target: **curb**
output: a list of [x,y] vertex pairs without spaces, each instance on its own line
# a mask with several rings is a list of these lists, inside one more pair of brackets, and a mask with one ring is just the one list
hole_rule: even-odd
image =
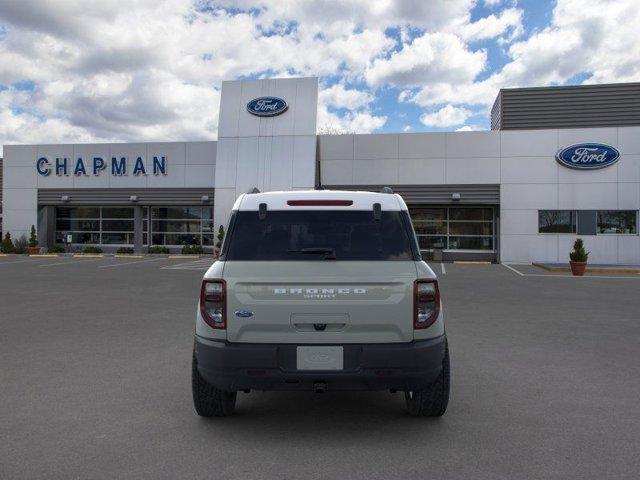
[[29,257],[44,258],[54,258],[60,256],[57,254],[29,254]]
[[171,259],[183,259],[200,258],[200,255],[184,255],[180,254],[182,255],[169,255],[168,258]]
[[126,254],[116,254],[115,253],[114,258],[122,258],[141,259],[146,257],[144,255]]
[[460,261],[455,261],[452,263],[457,264],[469,264],[486,265],[490,265],[493,263],[490,261],[470,261],[472,260],[467,261],[459,260]]
[[103,258],[104,256],[104,254],[73,254],[73,257],[76,258]]
[[[640,268],[617,268],[595,267],[589,267],[588,264],[585,273],[613,274],[640,274]],[[537,263],[532,263],[532,265],[547,271],[552,272],[562,273],[571,272],[570,267],[561,267],[551,266],[543,264]]]

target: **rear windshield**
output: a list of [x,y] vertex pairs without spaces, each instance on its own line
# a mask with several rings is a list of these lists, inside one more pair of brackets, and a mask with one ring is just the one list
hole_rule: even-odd
[[268,211],[264,219],[260,221],[258,211],[241,211],[235,213],[225,255],[225,260],[386,260],[413,260],[411,238],[413,234],[407,212],[391,211],[383,211],[379,220],[374,219],[373,211]]

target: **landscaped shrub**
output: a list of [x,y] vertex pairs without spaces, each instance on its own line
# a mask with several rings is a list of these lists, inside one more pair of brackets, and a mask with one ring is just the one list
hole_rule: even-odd
[[31,228],[29,242],[29,247],[37,247],[38,245],[36,230],[34,225],[32,225]]
[[223,225],[220,225],[219,228],[216,238],[217,238],[216,244],[215,245],[214,254],[216,258],[220,255],[222,245],[224,238],[225,231]]
[[130,247],[122,247],[118,248],[116,253],[119,254],[132,254],[134,253],[134,249]]
[[574,243],[573,250],[570,254],[570,260],[574,262],[587,262],[589,254],[590,253],[585,251],[583,240],[581,238],[577,238]]
[[0,245],[0,251],[6,254],[15,252],[14,251],[14,246],[9,232],[7,232],[5,236]]
[[83,248],[82,252],[86,254],[100,254],[103,252],[101,248],[96,246],[87,246]]
[[182,251],[181,253],[186,255],[187,254],[192,255],[201,254],[203,253],[203,249],[201,245],[185,245],[182,247]]
[[56,244],[48,248],[48,253],[65,253],[65,249],[64,245],[60,244]]
[[19,254],[23,254],[27,252],[28,242],[27,238],[25,235],[21,235],[14,243],[14,253]]
[[165,246],[159,245],[154,245],[150,247],[149,246],[148,252],[151,254],[168,254],[170,253],[169,249]]

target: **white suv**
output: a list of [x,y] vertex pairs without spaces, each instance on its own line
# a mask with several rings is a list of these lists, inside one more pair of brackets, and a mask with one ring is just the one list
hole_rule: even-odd
[[233,412],[238,391],[261,390],[404,390],[409,412],[414,415],[440,416],[446,411],[449,395],[449,356],[438,283],[435,274],[421,258],[412,225],[403,198],[387,189],[387,193],[314,190],[247,194],[240,196],[234,205],[220,257],[208,270],[203,279],[197,312],[192,374],[193,397],[196,411],[200,416],[224,416]]

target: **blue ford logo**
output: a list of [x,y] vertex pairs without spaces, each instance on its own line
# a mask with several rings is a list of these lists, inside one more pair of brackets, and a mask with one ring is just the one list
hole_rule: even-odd
[[248,318],[253,316],[253,312],[252,311],[244,310],[237,310],[234,312],[237,317],[244,318]]
[[248,112],[254,115],[263,117],[280,115],[287,110],[288,106],[286,102],[282,99],[277,97],[260,97],[250,101],[247,105]]
[[570,146],[564,148],[557,153],[556,158],[558,162],[567,167],[575,169],[583,169],[590,170],[603,168],[611,165],[617,162],[620,156],[619,151],[615,148],[605,144],[595,143],[584,143]]

